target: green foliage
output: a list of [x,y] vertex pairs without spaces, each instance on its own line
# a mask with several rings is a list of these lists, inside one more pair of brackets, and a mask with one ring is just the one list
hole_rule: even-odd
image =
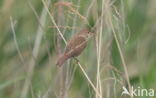
[[[123,75],[117,72],[110,68],[106,66],[108,63],[112,66],[116,68],[119,72],[123,73],[123,68],[117,44],[112,34],[113,33],[107,19],[108,19],[107,15],[109,11],[115,30],[115,32],[119,41],[126,63],[128,71],[131,84],[135,86],[140,86],[144,88],[153,88],[156,90],[156,70],[156,42],[155,38],[156,34],[156,16],[155,10],[156,0],[123,0],[125,5],[122,5],[120,0],[104,0],[111,5],[107,5],[105,8],[110,7],[110,9],[104,10],[104,19],[102,35],[101,64],[101,79],[103,84],[102,86],[104,97],[105,98],[107,92],[106,87],[107,83],[106,81],[108,78],[107,74],[108,68],[115,73],[116,80],[123,81]],[[32,54],[37,34],[37,30],[39,25],[39,22],[29,5],[27,0],[0,0],[0,92],[0,98],[20,98],[26,77],[24,76],[26,75],[25,70],[29,70],[28,67],[30,63],[30,59],[34,56]],[[42,39],[37,58],[34,58],[35,62],[35,66],[31,80],[32,84],[32,89],[34,93],[35,98],[37,98],[40,91],[42,97],[50,86],[51,88],[50,98],[54,98],[59,94],[60,84],[59,86],[60,80],[59,69],[56,65],[56,61],[60,55],[58,54],[57,41],[57,35],[58,31],[52,22],[49,15],[47,15],[46,20],[44,31],[44,36]],[[80,62],[90,78],[92,82],[96,85],[97,63],[97,50],[95,37],[88,40],[88,45],[79,58]],[[90,98],[90,94],[94,98],[95,94],[93,89],[82,72],[78,66],[75,72],[68,92],[69,98]],[[62,5],[62,9],[61,24],[62,28],[60,27],[61,32],[65,31],[63,35],[67,41],[81,29],[86,27],[90,28],[79,15],[76,19],[76,24],[73,28],[74,32],[72,33],[72,28],[74,20],[76,13],[72,11],[69,7]],[[101,15],[102,11],[102,0],[97,0],[93,5],[91,9],[87,20],[91,27],[95,26],[96,22]],[[93,0],[80,0],[80,5],[78,5],[78,0],[64,0],[65,2],[72,3],[75,10],[78,9],[79,14],[85,17],[89,7]],[[16,19],[15,29],[17,40],[18,45],[24,60],[26,67],[22,63],[16,48],[14,41],[9,18],[11,15],[15,21]],[[56,0],[51,0],[51,4],[49,8],[50,11],[54,17],[56,24],[58,24],[58,15],[59,11],[58,6],[54,4],[58,1]],[[41,15],[43,7],[41,0],[36,0],[32,1],[30,0],[32,4],[39,16]],[[65,90],[67,75],[67,62],[63,67],[63,90]],[[75,60],[72,59],[70,62],[69,73],[69,80],[76,64]],[[116,90],[116,94],[117,98],[121,98],[122,86],[117,82]],[[125,41],[128,37],[130,38],[124,46],[121,41],[122,37],[123,26],[125,24]],[[111,85],[110,88],[112,92],[110,98],[114,98],[114,80],[109,80]],[[123,24],[121,23],[123,22],[121,14],[122,12],[120,8],[124,6],[125,23]],[[61,39],[61,52],[65,51],[65,43]],[[29,86],[27,98],[32,98],[32,93]],[[100,30],[95,31],[101,26],[99,24],[93,31],[99,34]],[[108,46],[109,40],[112,36],[112,42],[109,49]],[[111,73],[109,78],[114,78],[113,74]],[[47,45],[50,53],[50,58],[47,49]],[[67,26],[71,27],[71,28],[63,29]],[[110,55],[110,62],[108,61]],[[117,12],[120,14],[118,16]],[[100,19],[99,23],[102,21]]]

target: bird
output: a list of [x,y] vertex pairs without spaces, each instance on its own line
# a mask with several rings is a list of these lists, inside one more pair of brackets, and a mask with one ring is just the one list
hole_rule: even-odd
[[79,56],[86,47],[87,43],[87,40],[91,37],[95,35],[96,34],[92,33],[89,29],[83,29],[79,31],[79,33],[72,37],[67,44],[64,52],[58,59],[56,65],[60,67],[66,62],[64,61],[66,61],[71,58],[75,58],[75,57]]

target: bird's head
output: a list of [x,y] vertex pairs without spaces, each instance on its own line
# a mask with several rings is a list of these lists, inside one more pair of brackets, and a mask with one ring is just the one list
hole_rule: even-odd
[[88,39],[93,36],[95,35],[95,34],[91,32],[91,31],[87,29],[85,29],[81,30],[78,34],[79,35],[86,38],[87,39]]

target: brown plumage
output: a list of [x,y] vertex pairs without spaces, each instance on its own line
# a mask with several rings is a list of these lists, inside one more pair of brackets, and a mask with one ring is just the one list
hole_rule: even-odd
[[69,42],[67,44],[64,54],[61,55],[58,60],[56,65],[61,67],[67,59],[71,58],[72,57],[76,57],[80,55],[81,53],[85,48],[87,44],[87,39],[94,34],[92,33],[88,30],[86,29],[82,29],[84,30],[81,30],[78,34],[71,38]]

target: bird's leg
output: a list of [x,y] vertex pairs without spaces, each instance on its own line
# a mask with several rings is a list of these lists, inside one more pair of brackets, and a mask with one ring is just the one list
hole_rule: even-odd
[[72,57],[76,60],[76,64],[78,64],[79,60],[75,57]]

